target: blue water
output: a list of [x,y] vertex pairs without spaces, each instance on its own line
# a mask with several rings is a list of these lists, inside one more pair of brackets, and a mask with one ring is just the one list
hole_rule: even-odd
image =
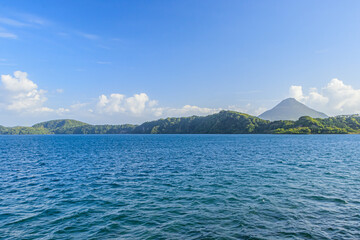
[[65,135],[61,136],[0,136],[0,239],[360,239],[360,135],[146,135],[108,135],[80,136]]

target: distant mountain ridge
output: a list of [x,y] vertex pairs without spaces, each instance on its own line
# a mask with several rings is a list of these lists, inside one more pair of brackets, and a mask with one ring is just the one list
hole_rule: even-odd
[[6,127],[0,126],[0,134],[5,135],[36,134],[335,134],[360,133],[360,116],[356,115],[331,117],[323,119],[306,116],[302,116],[296,121],[285,120],[273,121],[264,120],[257,117],[242,113],[231,111],[220,111],[222,112],[206,116],[198,116],[174,118],[169,118],[146,122],[140,125],[125,124],[121,125],[93,125],[71,119],[53,120],[36,124],[31,127]]
[[293,121],[297,120],[301,117],[304,116],[308,116],[314,118],[327,118],[329,117],[325,114],[308,107],[305,105],[297,101],[296,99],[292,98],[288,98],[282,101],[273,108],[267,111],[266,111],[260,115],[258,117],[265,120],[275,121],[280,120],[293,120]]

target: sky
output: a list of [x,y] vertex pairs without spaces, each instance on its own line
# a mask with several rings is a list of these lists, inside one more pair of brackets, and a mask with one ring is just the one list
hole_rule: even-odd
[[211,114],[223,110],[233,110],[254,115],[259,115],[287,97],[293,97],[309,106],[332,116],[343,114],[360,113],[360,8],[360,1],[306,1],[252,1],[226,0],[222,1],[182,0],[141,1],[99,0],[55,0],[50,2],[46,0],[1,0],[0,8],[0,125],[9,126],[23,125],[28,126],[38,122],[54,119],[72,118],[94,124],[110,124],[139,123],[160,118]]

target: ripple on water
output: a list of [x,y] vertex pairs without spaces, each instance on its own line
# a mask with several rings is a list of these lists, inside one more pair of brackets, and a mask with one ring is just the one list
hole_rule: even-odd
[[293,239],[360,239],[360,159],[360,135],[341,136],[337,135],[326,136],[218,135],[114,135],[75,136],[0,136],[0,227],[0,239]]

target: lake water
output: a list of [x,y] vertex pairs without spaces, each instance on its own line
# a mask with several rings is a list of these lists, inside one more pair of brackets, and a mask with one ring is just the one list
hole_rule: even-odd
[[56,136],[0,136],[0,239],[238,239],[360,239],[360,135],[144,135],[94,135],[90,136],[70,135]]

